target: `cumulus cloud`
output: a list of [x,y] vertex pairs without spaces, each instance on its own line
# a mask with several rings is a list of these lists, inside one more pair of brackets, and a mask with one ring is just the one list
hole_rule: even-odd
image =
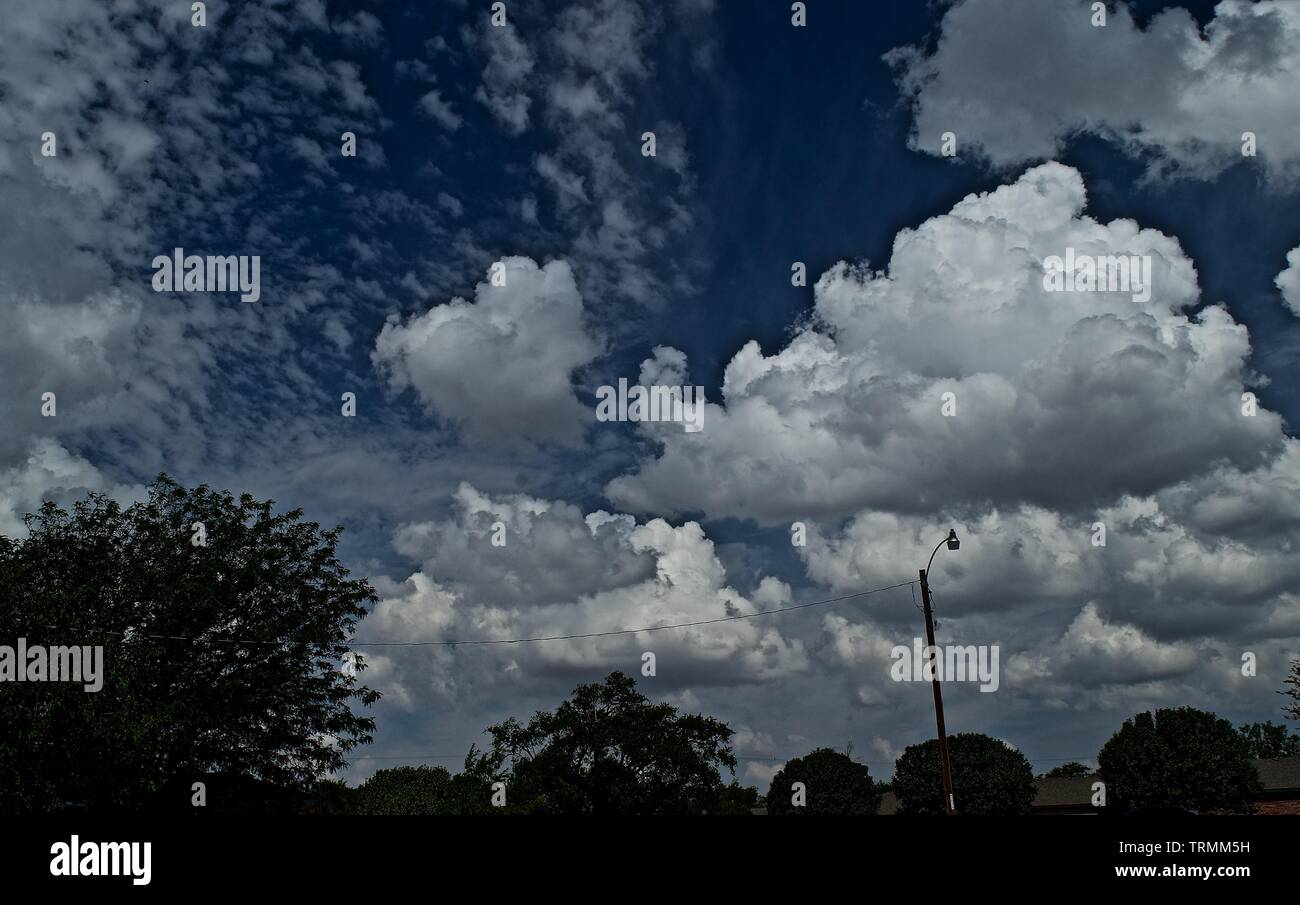
[[26,534],[23,516],[37,511],[45,501],[53,501],[65,506],[89,492],[103,492],[124,506],[145,497],[144,488],[138,485],[113,484],[94,465],[69,451],[53,439],[43,438],[33,442],[26,460],[0,472],[0,534],[15,539]]
[[[400,585],[390,586],[364,625],[366,637],[400,640],[517,638],[612,632],[635,628],[723,619],[790,604],[790,587],[768,576],[748,596],[732,587],[711,542],[695,522],[675,527],[658,518],[641,523],[630,516],[599,511],[583,514],[576,506],[519,495],[491,496],[463,484],[448,520],[407,525],[399,531],[395,543],[404,554],[421,560],[421,569]],[[617,669],[639,675],[644,651],[656,654],[656,684],[667,690],[690,686],[727,685],[788,676],[806,670],[810,664],[802,641],[788,639],[767,619],[740,619],[689,628],[491,648],[422,649],[367,658],[388,670],[402,700],[417,698],[411,688],[432,689],[446,700],[468,692],[448,676],[488,693],[491,688],[567,675],[589,675]]]
[[944,131],[956,133],[959,156],[970,149],[1000,168],[1054,157],[1070,137],[1083,133],[1104,136],[1134,155],[1148,155],[1155,172],[1211,177],[1242,159],[1242,134],[1251,131],[1258,137],[1258,159],[1278,181],[1294,185],[1300,174],[1300,123],[1293,114],[1294,85],[1300,76],[1300,5],[1284,0],[1221,1],[1203,32],[1187,10],[1173,6],[1154,15],[1143,30],[1136,26],[1126,3],[1112,4],[1106,27],[1093,27],[1090,0],[1043,3],[1038,0],[961,0],[946,11],[933,52],[917,47],[896,49],[886,58],[897,66],[901,91],[912,100],[915,117],[913,146],[937,154]]
[[[364,85],[365,68],[337,59],[323,2],[297,17],[274,3],[227,9],[219,31],[189,28],[186,8],[158,0],[118,7],[63,0],[7,21],[0,84],[0,354],[0,532],[43,501],[102,489],[125,501],[140,490],[118,472],[182,471],[349,519],[359,512],[401,522],[392,551],[364,520],[357,558],[377,586],[383,600],[361,628],[364,639],[474,639],[578,634],[738,615],[802,600],[756,553],[716,549],[699,525],[651,518],[672,509],[777,521],[810,519],[810,543],[786,563],[816,585],[854,591],[907,578],[950,525],[962,532],[963,551],[935,562],[940,640],[1003,644],[1015,665],[1005,693],[1064,708],[1111,701],[1126,681],[1136,700],[1253,700],[1300,635],[1296,558],[1300,455],[1271,412],[1244,419],[1238,408],[1249,338],[1220,308],[1200,309],[1195,270],[1175,240],[1127,221],[1093,222],[1076,172],[1051,165],[900,234],[886,272],[840,264],[818,282],[814,318],[772,356],[749,344],[736,355],[701,435],[644,424],[642,440],[661,455],[609,487],[619,513],[499,490],[556,481],[553,460],[510,456],[509,441],[576,443],[590,415],[573,390],[602,347],[567,265],[506,258],[508,283],[391,321],[368,343],[400,278],[429,306],[497,252],[489,221],[442,226],[493,208],[430,161],[426,202],[383,187],[385,118]],[[698,64],[706,63],[708,1],[567,3],[539,27],[483,31],[465,57],[438,38],[425,42],[431,62],[476,60],[483,77],[441,81],[423,60],[395,64],[454,142],[470,106],[482,104],[512,136],[531,128],[517,215],[539,235],[558,219],[571,255],[589,299],[631,299],[649,305],[689,288],[692,158],[682,131],[640,102],[675,75],[654,56],[672,18],[688,15]],[[904,589],[873,599],[870,619],[847,607],[629,636],[489,647],[373,649],[366,681],[384,692],[384,751],[456,751],[490,720],[551,706],[574,684],[616,668],[638,675],[644,650],[658,654],[658,676],[641,687],[690,709],[738,717],[737,751],[776,759],[840,739],[825,707],[890,720],[881,757],[933,730],[911,719],[917,691],[888,681],[888,651],[920,630]],[[1222,7],[1215,28],[1198,37],[1170,12],[1139,33],[1118,10],[1103,37],[1134,52],[1104,71],[1142,79],[1166,106],[1140,136],[1095,103],[1059,118],[971,63],[1006,108],[1025,104],[1005,145],[976,114],[957,128],[960,142],[1007,166],[1017,145],[1046,156],[1074,130],[1091,128],[1168,167],[1201,174],[1236,158],[1237,111],[1223,111],[1214,79],[1256,66],[1240,115],[1263,115],[1287,69],[1293,16],[1262,3],[1259,12]],[[141,265],[180,234],[192,251],[260,250],[292,291],[271,287],[259,307],[142,292]],[[1041,260],[1070,246],[1082,253],[1151,254],[1154,297],[1043,293]],[[380,376],[477,441],[466,456],[439,433],[370,410],[342,426],[321,374],[363,388],[368,375],[339,362],[368,350]],[[905,86],[912,75],[921,148],[950,96],[955,115],[979,108],[958,103],[964,9],[1013,9],[969,2],[954,6],[935,54],[898,55]],[[389,282],[374,266],[399,254],[390,232],[399,222],[447,251],[426,265],[400,264]],[[263,193],[266,178],[298,160],[338,192]],[[367,13],[331,22],[344,48],[375,47],[383,26]],[[344,212],[349,235],[314,251],[300,243],[304,210],[322,222]],[[1259,131],[1262,162],[1284,173],[1290,119],[1274,116]],[[661,346],[642,367],[642,381],[686,382],[687,356]],[[358,193],[333,137],[355,129],[371,186]],[[1006,696],[955,692],[952,719],[1005,706]],[[1152,41],[1167,43],[1177,79],[1143,78]],[[1245,641],[1261,654],[1261,678],[1248,689],[1232,668]],[[1230,131],[1189,143],[1182,104]],[[32,137],[54,127],[65,155],[40,159]],[[659,133],[659,158],[640,162],[635,138],[647,126]],[[40,392],[59,392],[59,418],[40,418]],[[956,393],[957,417],[941,418],[941,393]],[[1107,548],[1089,543],[1095,520],[1108,525]],[[1146,97],[1110,98],[1146,117]],[[1295,259],[1278,284],[1294,300]],[[1070,77],[1044,71],[1039,85]]]
[[[493,498],[463,482],[454,496],[454,519],[406,524],[396,533],[395,546],[400,553],[419,562],[444,585],[468,599],[518,607],[549,605],[643,581],[654,574],[654,558],[647,553],[634,551],[625,540],[635,522],[632,517],[593,513],[584,517],[577,506],[559,501],[547,501],[523,495]],[[495,525],[501,525],[501,547],[492,544]]]
[[[1090,602],[1082,609],[1050,652],[1037,658],[1026,670],[1039,680],[1050,677],[1086,684],[1128,683],[1167,678],[1182,675],[1194,669],[1202,660],[1199,650],[1186,643],[1161,644],[1134,626],[1107,622],[1099,614],[1096,604]],[[1011,671],[1015,675],[1021,668],[1013,664]]]
[[1287,307],[1296,315],[1300,317],[1300,247],[1290,251],[1287,256],[1287,267],[1277,277],[1275,282]]
[[[1105,710],[1204,699],[1247,701],[1254,688],[1238,683],[1241,650],[1271,650],[1273,675],[1300,634],[1300,447],[1273,412],[1244,415],[1241,406],[1250,349],[1247,333],[1220,306],[1201,306],[1195,268],[1174,239],[1125,219],[1102,224],[1087,216],[1084,187],[1076,170],[1053,163],[1033,168],[1009,185],[961,200],[951,211],[898,234],[887,270],[839,263],[817,281],[813,315],[784,348],[767,356],[751,342],[726,367],[722,401],[707,408],[704,431],[690,435],[642,426],[658,452],[606,486],[608,496],[628,511],[677,511],[774,523],[808,521],[807,545],[795,548],[810,581],[844,594],[908,580],[952,526],[963,540],[960,552],[939,551],[933,574],[939,643],[999,645],[1007,681],[999,695],[954,695],[961,713],[994,718],[1009,697],[1034,707]],[[919,614],[896,599],[861,612],[829,613],[821,620],[823,660],[850,669],[849,699],[877,713],[897,713],[909,691],[889,680],[890,651],[921,634]],[[1071,248],[1079,255],[1150,255],[1153,294],[1144,304],[1121,292],[1057,292],[1044,288],[1044,260]],[[680,352],[661,348],[642,370],[683,381],[689,364]],[[943,416],[944,393],[954,393],[955,415]]]
[[571,382],[573,372],[594,360],[601,346],[585,325],[582,301],[567,263],[558,260],[541,267],[526,257],[503,258],[504,285],[478,284],[474,303],[458,298],[404,321],[392,316],[378,335],[372,357],[396,391],[412,387],[426,405],[461,425],[470,438],[491,442],[540,441],[576,442],[592,413],[577,400]]
[[[722,404],[709,404],[701,433],[657,436],[661,453],[606,487],[610,498],[631,511],[681,511],[774,521],[849,515],[866,508],[903,512],[933,511],[938,506],[1025,503],[1071,511],[1105,504],[1121,493],[1149,493],[1225,462],[1249,469],[1281,450],[1281,421],[1273,412],[1244,418],[1239,407],[1250,344],[1246,331],[1219,305],[1185,313],[1199,302],[1195,268],[1176,240],[1126,219],[1103,224],[1086,215],[1084,183],[1076,170],[1054,163],[1031,169],[1010,185],[963,199],[950,212],[898,233],[887,271],[840,262],[817,281],[812,321],[782,350],[768,357],[753,341],[739,351],[725,369]],[[1043,260],[1071,249],[1081,256],[1138,255],[1152,260],[1152,298],[1141,304],[1126,292],[1047,291]]]

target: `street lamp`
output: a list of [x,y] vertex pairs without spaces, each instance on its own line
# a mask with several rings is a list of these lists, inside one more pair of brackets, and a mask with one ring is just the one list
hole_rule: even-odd
[[936,546],[930,558],[925,571],[928,573],[929,569],[934,557],[940,548],[946,544],[949,550],[958,550],[960,547],[960,542],[956,534],[955,529],[950,529],[949,535]]
[[[934,663],[932,670],[932,682],[938,735],[941,769],[946,813],[950,816],[955,815],[955,807],[946,739],[942,700],[938,671],[938,664]],[[930,593],[928,582],[928,572],[935,556],[940,548],[946,544],[949,550],[958,550],[961,544],[954,529],[950,529],[949,535],[936,546],[925,569],[919,571],[926,627],[928,649],[932,658],[938,658],[938,652],[935,645]]]

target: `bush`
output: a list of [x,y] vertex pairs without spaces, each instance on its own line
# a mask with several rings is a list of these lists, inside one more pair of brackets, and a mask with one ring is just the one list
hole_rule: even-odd
[[1099,755],[1100,777],[1106,783],[1109,806],[1121,810],[1178,808],[1201,812],[1250,813],[1260,788],[1257,774],[1249,759],[1249,745],[1227,720],[1191,707],[1142,712],[1127,720],[1103,747]]
[[[866,766],[853,760],[847,755],[828,748],[819,748],[802,757],[791,760],[774,776],[767,795],[768,814],[820,814],[873,815],[878,812],[882,796],[881,790],[873,781]],[[806,802],[803,806],[794,806],[792,786],[796,782],[804,783]]]
[[[948,743],[956,813],[979,815],[1028,814],[1036,793],[1031,766],[1023,754],[1001,741],[980,733],[961,733],[948,738]],[[938,743],[936,739],[907,747],[896,763],[893,787],[899,801],[899,814],[945,814]]]

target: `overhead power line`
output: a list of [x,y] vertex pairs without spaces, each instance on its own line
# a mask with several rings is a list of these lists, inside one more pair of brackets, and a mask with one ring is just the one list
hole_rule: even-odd
[[[450,639],[407,641],[350,641],[332,642],[348,647],[399,647],[520,644],[607,637],[705,626],[778,614],[839,603],[915,584],[917,579],[891,585],[806,603],[711,619],[662,625],[594,632],[504,639]],[[140,632],[101,632],[113,636],[179,641],[278,646],[284,644],[305,643],[300,641],[181,636]]]
[[349,642],[349,646],[397,646],[482,645],[531,643],[566,640],[577,640],[703,626],[770,615],[837,603],[913,584],[914,580],[893,585],[817,601],[713,619],[638,628],[574,634],[543,636],[513,639],[491,639],[384,642]]

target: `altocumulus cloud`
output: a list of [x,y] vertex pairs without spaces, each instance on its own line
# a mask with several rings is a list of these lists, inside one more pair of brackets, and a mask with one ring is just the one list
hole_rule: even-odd
[[[245,453],[262,432],[248,423],[256,400],[219,391],[235,371],[271,394],[302,389],[301,370],[284,362],[314,356],[313,347],[298,342],[291,327],[325,320],[310,317],[341,280],[326,267],[314,268],[274,228],[293,208],[257,195],[256,220],[244,230],[253,197],[282,153],[324,159],[295,129],[316,136],[361,127],[378,118],[378,107],[366,94],[356,67],[313,51],[310,42],[324,34],[324,4],[305,17],[262,5],[208,11],[213,28],[192,28],[189,6],[154,0],[112,6],[85,0],[64,0],[30,7],[5,18],[5,53],[0,58],[0,193],[0,359],[6,368],[0,391],[0,468],[8,477],[2,507],[20,510],[45,496],[38,481],[49,478],[51,496],[71,489],[116,489],[122,473],[146,478],[164,468],[176,474],[212,473],[213,459],[227,450],[207,426],[222,421],[226,433],[243,432]],[[289,293],[268,293],[262,304],[239,309],[210,298],[177,299],[149,292],[146,264],[157,252],[175,247],[179,236],[197,251],[248,247],[303,277]],[[46,391],[57,396],[57,417],[43,417],[41,400]],[[277,110],[276,127],[284,142],[267,142],[268,110]],[[46,130],[55,134],[57,157],[39,153]],[[371,142],[366,165],[383,162],[382,148]],[[336,337],[348,324],[329,321]],[[74,486],[71,462],[83,476]],[[94,449],[94,467],[82,458]]]

